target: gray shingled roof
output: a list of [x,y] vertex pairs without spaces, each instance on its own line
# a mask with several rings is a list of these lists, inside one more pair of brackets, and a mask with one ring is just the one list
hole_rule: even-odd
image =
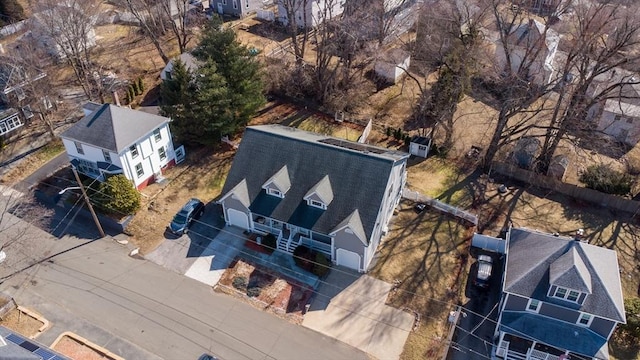
[[[625,322],[625,316],[617,257],[615,251],[568,238],[558,237],[525,229],[512,229],[508,245],[508,251],[505,280],[503,291],[547,302],[553,302],[564,306],[577,308],[581,311],[620,322]],[[583,263],[591,279],[591,294],[587,296],[582,306],[551,298],[546,296],[550,285],[551,268],[553,264],[565,254],[574,250]],[[567,258],[559,260],[563,263]],[[576,268],[576,274],[580,273]]]
[[579,354],[600,359],[609,359],[608,352],[607,340],[585,327],[573,324],[547,317],[541,317],[536,314],[519,312],[506,311],[502,313],[500,331],[504,331],[522,337],[529,338],[557,348],[567,350]]
[[572,247],[569,251],[562,255],[551,264],[550,269],[549,276],[551,284],[576,290],[586,293],[591,294],[592,292],[591,277],[587,268],[584,262],[578,253],[576,247]]
[[61,138],[67,139],[84,143],[100,148],[112,151],[116,153],[120,153],[150,134],[157,128],[171,120],[168,118],[109,104],[103,104],[102,106],[89,115],[84,117],[75,124],[60,135]]
[[[279,125],[262,125],[247,128],[239,147],[222,191],[224,197],[244,179],[246,179],[251,211],[260,215],[273,218],[321,233],[327,234],[356,210],[358,210],[365,233],[366,239],[370,239],[385,193],[388,180],[393,166],[397,161],[406,160],[408,154],[380,148],[368,147],[365,152],[320,142],[329,137]],[[308,205],[302,198],[327,174],[331,182],[334,199],[325,211]],[[261,186],[285,164],[291,181],[291,187],[283,199],[267,195]],[[343,145],[354,144],[342,140]]]

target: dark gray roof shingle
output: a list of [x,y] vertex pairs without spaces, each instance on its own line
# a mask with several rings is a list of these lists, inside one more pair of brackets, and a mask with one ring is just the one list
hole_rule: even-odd
[[[567,307],[575,307],[581,311],[620,322],[625,322],[625,316],[617,257],[615,251],[575,240],[571,238],[556,237],[549,234],[540,233],[526,229],[512,229],[509,239],[505,281],[503,291],[543,301],[557,303]],[[584,269],[580,270],[576,268],[568,273],[563,273],[571,277],[571,272],[586,281],[587,276],[579,273],[585,270],[591,281],[591,294],[587,296],[582,306],[546,297],[550,284],[552,265],[560,259],[560,264],[569,269],[564,263],[568,263],[569,257],[563,257],[566,253],[574,251],[584,265]],[[577,290],[575,285],[567,287]]]
[[150,134],[153,130],[170,121],[168,118],[109,104],[104,104],[92,113],[84,117],[75,124],[60,135],[59,137],[88,144],[100,148],[119,153],[131,146]]
[[[239,147],[222,191],[224,197],[244,179],[246,179],[251,211],[262,216],[270,217],[324,234],[328,234],[339,224],[357,210],[367,239],[371,236],[386,189],[392,167],[399,161],[406,160],[408,154],[381,148],[368,147],[365,152],[320,142],[329,137],[279,125],[261,125],[247,128]],[[303,199],[310,189],[317,185],[326,175],[330,179],[333,196],[333,200],[325,211],[308,205]],[[283,199],[267,195],[261,186],[286,164],[291,183],[291,187]]]

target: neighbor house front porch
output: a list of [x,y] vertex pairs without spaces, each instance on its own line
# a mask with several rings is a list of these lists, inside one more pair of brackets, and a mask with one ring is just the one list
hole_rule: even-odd
[[496,356],[501,359],[510,360],[566,360],[571,359],[586,360],[591,358],[585,357],[563,350],[558,349],[540,342],[516,336],[505,332],[501,332],[499,342],[496,351]]

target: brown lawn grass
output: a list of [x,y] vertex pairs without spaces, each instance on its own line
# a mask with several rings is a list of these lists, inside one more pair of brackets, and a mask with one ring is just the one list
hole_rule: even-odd
[[57,139],[50,142],[40,149],[20,161],[17,166],[5,173],[0,179],[0,183],[13,184],[25,178],[30,175],[36,170],[49,161],[64,151],[64,146],[61,140]]
[[447,314],[459,300],[464,291],[468,246],[467,242],[471,234],[471,230],[461,225],[454,219],[442,214],[429,210],[417,215],[413,210],[411,202],[403,201],[398,212],[389,226],[390,232],[379,249],[376,264],[369,274],[389,283],[399,280],[401,284],[398,291],[390,295],[388,301],[392,306],[402,309],[407,308],[417,312],[422,316],[418,329],[410,334],[400,359],[429,359],[438,358],[444,348],[447,328],[446,323]]

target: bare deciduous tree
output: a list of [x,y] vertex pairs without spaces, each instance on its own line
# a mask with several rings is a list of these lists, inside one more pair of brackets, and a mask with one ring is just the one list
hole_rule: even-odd
[[181,54],[187,51],[187,47],[192,38],[193,34],[189,22],[191,18],[189,10],[190,10],[189,0],[159,0],[158,5],[162,10],[170,27],[171,31],[176,37],[179,49]]
[[144,35],[152,42],[165,64],[169,62],[170,60],[162,46],[162,36],[167,32],[167,18],[166,13],[158,3],[152,0],[117,0],[116,3],[128,10],[137,21]]
[[303,64],[309,38],[310,29],[313,27],[313,21],[307,11],[311,4],[310,0],[281,0],[279,3],[280,8],[284,13],[284,17],[281,19],[286,27],[291,41],[291,45],[296,62],[296,64],[301,65]]

